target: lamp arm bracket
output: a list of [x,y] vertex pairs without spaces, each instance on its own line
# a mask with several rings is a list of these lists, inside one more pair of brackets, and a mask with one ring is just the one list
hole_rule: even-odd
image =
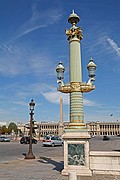
[[92,83],[86,84],[86,82],[72,82],[68,84],[62,86],[62,85],[59,86],[58,91],[62,92],[63,93],[79,92],[90,92],[90,91],[95,89],[95,87]]
[[93,85],[93,81],[95,81],[95,77],[94,79],[93,77],[89,79],[87,83],[87,85]]
[[64,84],[62,80],[57,80],[57,82],[60,86],[64,86]]

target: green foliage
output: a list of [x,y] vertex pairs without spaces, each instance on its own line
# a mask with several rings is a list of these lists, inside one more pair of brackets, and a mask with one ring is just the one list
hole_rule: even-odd
[[12,131],[13,129],[16,134],[17,132],[17,125],[13,122],[11,122],[8,127],[9,132],[11,133]]
[[1,127],[2,134],[9,134],[9,133],[8,129],[5,125]]
[[1,128],[0,126],[0,134],[10,134],[12,131],[13,129],[16,134],[17,132],[17,125],[13,122],[11,122],[8,127],[8,129],[4,124]]
[[2,134],[2,127],[0,125],[0,134]]

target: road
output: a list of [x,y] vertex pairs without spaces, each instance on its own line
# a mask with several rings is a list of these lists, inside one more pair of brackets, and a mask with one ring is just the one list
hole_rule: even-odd
[[[19,141],[15,141],[13,142],[0,142],[0,162],[12,160],[20,159],[24,158],[24,155],[28,153],[29,144],[20,144]],[[91,139],[90,140],[90,150],[97,151],[120,151],[120,137],[110,137],[110,141],[104,141],[103,142],[102,137],[98,136],[99,137],[95,137]],[[38,143],[32,145],[33,149],[33,152],[36,157],[38,157],[38,158],[42,156],[47,157],[52,157],[57,156],[59,155],[62,159],[63,157],[63,148],[62,146],[56,147],[43,147],[41,141],[38,141]]]
[[[8,161],[13,160],[19,159],[23,159],[28,152],[29,146],[28,144],[21,144],[17,141],[13,142],[0,142],[0,162]],[[56,147],[43,147],[41,142],[39,140],[37,144],[33,144],[32,146],[33,150],[33,154],[37,157],[38,157],[38,158],[42,156],[47,157],[51,157],[58,156],[59,153],[59,156],[63,157],[63,148],[62,146]]]
[[49,180],[68,180],[68,177],[65,176],[63,177],[60,172],[62,171],[63,167],[63,148],[62,146],[56,147],[43,147],[41,142],[39,140],[37,144],[33,144],[33,153],[36,157],[36,159],[30,160],[24,160],[25,154],[29,153],[28,152],[29,146],[28,144],[21,144],[17,141],[15,142],[10,142],[4,143],[6,142],[0,142],[0,180],[47,180],[49,176]]
[[89,142],[90,142],[90,150],[95,151],[120,151],[120,137],[114,136],[110,136],[110,140],[108,141],[104,141],[102,140],[102,136],[95,136],[97,137],[91,138]]

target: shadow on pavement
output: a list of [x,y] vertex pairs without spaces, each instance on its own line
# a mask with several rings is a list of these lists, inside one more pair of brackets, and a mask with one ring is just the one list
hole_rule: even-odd
[[27,154],[26,153],[22,153],[23,156],[24,154],[25,158]]
[[64,166],[64,165],[63,161],[58,162],[53,160],[50,158],[44,157],[40,157],[40,161],[39,159],[38,162],[48,164],[52,164],[56,167],[53,168],[53,170],[56,170],[60,172],[63,170]]

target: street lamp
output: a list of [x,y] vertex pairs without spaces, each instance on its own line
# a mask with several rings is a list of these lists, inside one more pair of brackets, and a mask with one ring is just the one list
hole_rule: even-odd
[[92,57],[87,66],[89,79],[88,82],[83,82],[82,79],[82,67],[81,46],[81,41],[83,38],[82,30],[81,27],[77,27],[77,23],[80,21],[80,17],[73,11],[68,18],[68,22],[72,25],[70,29],[66,29],[67,41],[68,39],[69,45],[69,82],[65,84],[63,82],[65,68],[63,66],[61,60],[59,63],[57,67],[56,68],[57,75],[58,90],[59,91],[63,93],[69,93],[70,95],[70,120],[69,124],[66,129],[65,127],[64,133],[62,137],[64,141],[64,168],[62,172],[64,174],[69,174],[69,172],[76,170],[76,173],[82,174],[89,175],[91,174],[91,170],[89,168],[89,140],[90,136],[87,131],[87,129],[84,122],[83,99],[83,93],[85,92],[89,92],[95,89],[95,86],[93,82],[95,81],[95,71],[97,67],[93,61]]
[[97,66],[96,65],[94,62],[92,56],[87,66],[88,72],[89,73],[88,76],[90,77],[91,81],[95,81],[95,71]]
[[97,67],[92,58],[90,59],[88,64],[87,66],[89,79],[87,83],[86,82],[82,82],[82,62],[81,64],[82,59],[81,58],[80,43],[83,38],[83,36],[81,28],[76,26],[80,19],[79,17],[73,10],[72,14],[69,16],[68,21],[72,26],[71,28],[66,30],[66,34],[68,38],[70,49],[70,55],[69,59],[70,67],[69,75],[70,79],[69,83],[64,84],[63,80],[64,76],[64,73],[65,69],[61,61],[59,63],[57,67],[56,66],[57,78],[57,83],[59,84],[58,91],[62,92],[63,93],[70,93],[70,119],[69,130],[67,129],[68,131],[72,129],[73,130],[81,130],[86,129],[84,123],[83,103],[83,92],[89,92],[95,89],[95,85],[93,83],[95,80],[95,71]]
[[30,139],[29,148],[28,155],[26,155],[25,159],[35,159],[35,156],[33,155],[32,148],[32,125],[34,112],[34,108],[35,104],[33,98],[29,104],[30,110]]
[[62,62],[61,60],[56,68],[57,76],[58,79],[57,82],[59,85],[64,85],[62,80],[64,77],[64,73],[65,69],[63,65],[62,66]]

